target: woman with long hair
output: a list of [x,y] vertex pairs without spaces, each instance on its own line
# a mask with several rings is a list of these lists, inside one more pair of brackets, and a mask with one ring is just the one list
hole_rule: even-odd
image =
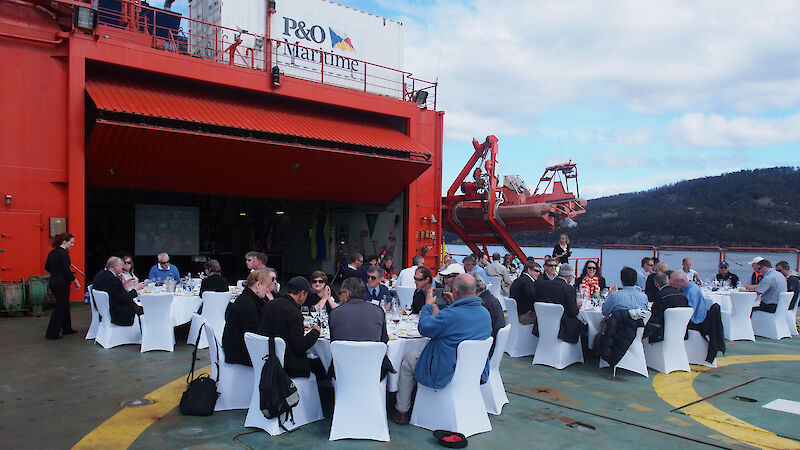
[[601,273],[598,262],[593,260],[588,260],[585,264],[582,273],[575,281],[575,287],[582,292],[587,292],[592,296],[599,293],[601,290],[606,289],[606,282]]
[[134,271],[134,265],[132,256],[127,254],[122,256],[123,268],[120,277],[123,282],[133,279],[134,280],[133,284],[137,284],[139,281],[138,277],[135,276]]
[[555,245],[553,250],[552,257],[558,260],[559,264],[568,263],[569,257],[571,256],[572,252],[569,242],[569,238],[567,234],[561,234],[559,239],[559,243]]
[[44,269],[50,273],[49,286],[55,297],[55,308],[51,315],[45,337],[52,340],[59,339],[65,335],[77,333],[72,328],[69,307],[69,283],[74,283],[76,289],[80,289],[81,285],[71,270],[71,261],[68,250],[75,244],[74,236],[70,233],[60,233],[53,238],[52,243],[53,248],[48,254]]
[[275,299],[279,294],[279,288],[280,290],[279,284],[277,280],[277,271],[273,268],[267,266],[264,270],[272,277],[272,281],[269,286],[267,292],[265,296],[265,300],[270,301]]

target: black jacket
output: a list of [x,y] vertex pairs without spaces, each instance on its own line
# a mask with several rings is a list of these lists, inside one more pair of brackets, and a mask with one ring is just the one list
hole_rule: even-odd
[[489,312],[491,320],[492,332],[491,334],[494,340],[490,349],[489,357],[492,356],[497,335],[497,331],[506,325],[506,320],[501,306],[498,300],[490,291],[486,290],[478,296],[483,300],[483,305]]
[[61,284],[67,284],[71,282],[75,279],[73,272],[71,272],[71,261],[68,251],[59,246],[52,249],[48,254],[45,265],[45,270],[50,273],[49,285],[53,286]]
[[715,279],[719,281],[723,281],[730,280],[731,286],[733,288],[737,288],[739,283],[739,279],[737,275],[731,272],[729,272],[725,275],[721,275],[723,274],[718,273],[715,275]]
[[658,296],[659,291],[655,284],[654,278],[657,273],[652,273],[648,275],[646,280],[644,292],[647,296],[649,302],[655,303],[656,299]]
[[515,300],[517,304],[518,315],[521,316],[525,314],[529,311],[533,310],[533,306],[536,296],[536,283],[528,274],[523,273],[512,283],[509,289],[509,296]]
[[563,250],[559,244],[555,244],[553,251],[552,256],[557,259],[561,263],[568,263],[569,258],[571,255],[571,248],[568,242],[566,251]]
[[[579,309],[577,303],[577,294],[575,288],[569,284],[562,278],[557,278],[553,280],[537,280],[536,287],[536,301],[560,304],[565,308],[561,318],[558,338],[569,343],[577,343],[579,339],[580,333],[585,326],[578,318]],[[538,323],[534,325],[534,334],[538,336]]]
[[199,293],[201,297],[205,291],[218,292],[228,292],[229,288],[228,281],[224,277],[219,274],[215,274],[202,279]]
[[646,325],[644,335],[650,343],[658,342],[663,340],[663,335],[664,313],[666,309],[678,307],[689,307],[688,300],[680,290],[668,285],[659,290],[655,297],[651,309],[651,317]]
[[369,286],[365,284],[365,296],[364,301],[367,302],[377,301],[379,304],[381,300],[388,302],[391,302],[392,297],[390,294],[389,290],[385,285],[379,284],[376,289],[377,291],[377,295],[373,295]]
[[111,323],[120,326],[133,326],[136,306],[133,300],[138,295],[136,290],[125,291],[121,281],[113,272],[103,269],[96,274],[93,281],[93,289],[105,292],[109,295],[109,306],[111,318]]
[[599,355],[612,367],[616,366],[624,356],[636,336],[637,328],[645,326],[641,319],[635,320],[631,318],[628,310],[615,310],[605,320],[605,329],[600,340],[600,344]]
[[311,348],[319,337],[319,331],[313,330],[304,335],[303,318],[300,308],[292,298],[287,296],[282,296],[271,301],[263,308],[259,328],[259,335],[281,337],[286,343],[286,348],[284,364],[284,369],[289,377],[310,377],[310,366],[306,351]]
[[800,278],[796,275],[789,275],[787,278],[787,290],[793,292],[794,294],[790,302],[789,309],[793,309],[798,301],[798,296],[800,293]]
[[253,366],[245,344],[244,337],[245,332],[258,333],[261,314],[266,300],[260,298],[249,288],[245,288],[241,295],[232,303],[228,305],[225,315],[226,322],[222,338],[222,345],[225,355],[225,362]]
[[342,270],[340,275],[342,280],[353,277],[358,277],[358,273],[356,269],[354,269],[349,266],[345,266]]

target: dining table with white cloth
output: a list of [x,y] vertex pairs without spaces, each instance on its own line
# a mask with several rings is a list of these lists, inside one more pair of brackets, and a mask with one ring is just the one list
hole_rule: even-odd
[[[722,289],[715,291],[703,289],[703,294],[706,305],[709,309],[713,303],[720,304],[720,311],[731,312],[732,310],[732,303],[730,294],[734,292],[742,292],[736,289]],[[753,305],[754,308],[760,304],[760,297],[756,296]]]
[[[173,326],[178,326],[190,322],[193,316],[198,310],[202,303],[200,296],[196,292],[188,291],[177,291],[173,293],[173,299],[171,307],[171,316]],[[157,294],[163,294],[164,292],[153,291],[149,292],[145,291],[140,292],[140,295]],[[134,299],[137,304],[141,306],[141,303]]]
[[587,336],[588,340],[587,345],[588,349],[593,349],[595,338],[598,333],[599,333],[603,316],[600,307],[587,306],[580,308],[578,316],[581,321],[587,324]]

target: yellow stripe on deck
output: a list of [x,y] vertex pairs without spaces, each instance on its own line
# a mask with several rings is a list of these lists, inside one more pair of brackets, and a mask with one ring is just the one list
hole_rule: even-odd
[[[127,448],[151,425],[160,419],[179,404],[181,396],[186,388],[186,376],[183,376],[153,391],[145,396],[154,402],[153,404],[134,408],[125,408],[107,420],[84,437],[72,448],[80,450],[84,449]],[[210,374],[210,365],[195,372],[195,376],[202,374]]]
[[[724,435],[758,448],[781,449],[800,449],[800,442],[780,437],[769,431],[743,421],[725,412],[720,410],[701,398],[693,388],[693,381],[700,375],[713,369],[700,366],[692,366],[692,372],[673,372],[667,375],[659,373],[653,380],[653,387],[660,398],[676,408],[682,408],[682,412],[703,425]],[[737,364],[755,363],[777,361],[800,361],[800,355],[776,354],[765,354],[761,355],[746,355],[717,358],[718,368]]]

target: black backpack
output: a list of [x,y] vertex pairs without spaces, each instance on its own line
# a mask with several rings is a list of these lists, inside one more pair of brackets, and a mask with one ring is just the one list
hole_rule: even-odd
[[[278,418],[278,424],[285,431],[289,431],[282,423],[289,420],[294,424],[293,409],[299,402],[299,396],[295,386],[284,370],[276,354],[275,349],[274,337],[269,337],[269,354],[264,357],[265,362],[262,370],[259,386],[260,408],[267,419]],[[282,413],[286,416],[281,419]]]
[[[187,389],[182,395],[179,405],[179,411],[184,415],[207,416],[212,414],[217,400],[220,394],[217,390],[217,384],[219,380],[219,365],[217,362],[217,379],[215,380],[204,374],[194,378],[194,371],[197,352],[199,346],[200,338],[203,335],[201,327],[192,356],[191,371],[187,378]],[[217,347],[217,358],[219,357]]]

